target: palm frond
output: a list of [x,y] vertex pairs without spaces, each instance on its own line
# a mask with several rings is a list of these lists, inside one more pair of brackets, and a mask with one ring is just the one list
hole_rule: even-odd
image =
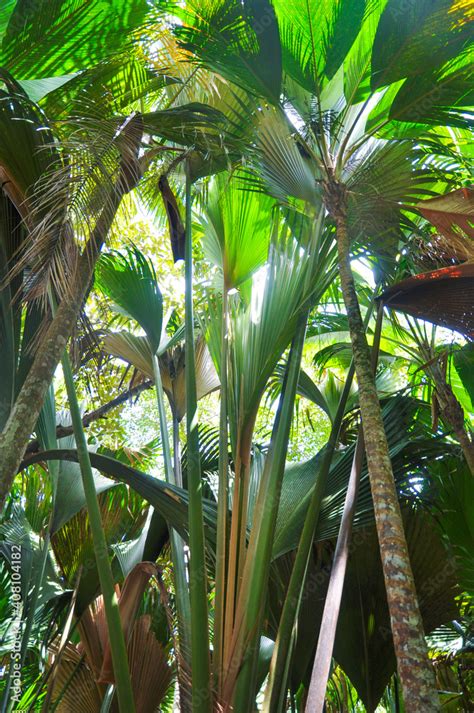
[[98,263],[96,273],[96,281],[99,288],[127,315],[136,321],[145,330],[153,355],[158,349],[162,336],[163,301],[152,263],[135,247],[130,247],[125,254],[117,252],[102,255]]
[[125,44],[130,41],[134,32],[144,24],[150,9],[145,0],[133,0],[125,4],[119,0],[115,0],[109,5],[91,4],[85,0],[53,0],[45,5],[41,0],[35,0],[26,6],[21,3],[7,3],[2,16],[2,50],[0,56],[0,65],[9,67],[11,72],[20,79],[33,79],[58,76],[85,69],[122,49]]
[[208,196],[207,204],[200,219],[203,232],[203,248],[205,256],[222,271],[225,289],[236,288],[262,266],[267,259],[270,231],[272,200],[265,195],[245,190],[243,182],[239,182],[239,176],[231,177],[222,174],[213,180]]

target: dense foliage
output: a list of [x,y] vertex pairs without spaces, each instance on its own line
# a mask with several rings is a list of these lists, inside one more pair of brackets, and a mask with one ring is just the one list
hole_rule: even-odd
[[0,360],[0,708],[9,711],[201,711],[472,711],[474,704],[473,656],[474,536],[474,192],[470,186],[472,147],[472,6],[459,0],[169,0],[9,0],[0,7]]

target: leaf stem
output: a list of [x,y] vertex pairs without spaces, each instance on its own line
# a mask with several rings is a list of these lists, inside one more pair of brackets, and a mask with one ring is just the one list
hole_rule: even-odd
[[126,646],[119,611],[117,596],[108,555],[108,548],[102,524],[100,510],[79,406],[75,390],[72,370],[68,354],[64,352],[61,360],[77,448],[78,457],[82,478],[100,583],[103,599],[111,650],[113,667],[120,713],[134,713],[135,707],[133,694],[129,671]]
[[198,713],[210,713],[211,707],[208,613],[204,531],[203,521],[202,486],[200,467],[195,361],[194,334],[193,291],[192,220],[191,205],[192,201],[190,167],[186,164],[186,215],[185,238],[185,368],[187,439],[187,473],[189,496],[189,538],[190,546],[189,577],[191,608],[191,643],[193,712]]

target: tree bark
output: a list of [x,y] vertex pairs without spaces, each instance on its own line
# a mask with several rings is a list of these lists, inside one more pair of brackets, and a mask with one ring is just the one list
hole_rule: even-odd
[[137,116],[130,120],[124,132],[128,132],[128,142],[123,148],[119,176],[111,192],[110,200],[105,204],[81,256],[78,261],[68,296],[63,298],[35,356],[29,372],[22,386],[0,438],[0,508],[2,508],[13,482],[42,408],[46,394],[69,338],[72,333],[81,307],[90,285],[96,263],[123,196],[136,186],[140,177],[140,169],[136,159],[142,135],[141,118]]
[[472,474],[474,475],[474,442],[471,435],[467,431],[464,426],[465,418],[463,409],[452,390],[451,386],[447,382],[438,363],[433,363],[427,370],[431,375],[435,384],[436,390],[436,396],[440,409],[441,416],[447,426],[452,429],[455,436],[460,444],[467,462]]
[[332,181],[326,188],[326,204],[336,223],[340,280],[348,319],[357,378],[363,431],[374,510],[398,671],[402,687],[406,713],[426,713],[439,710],[439,705],[433,669],[429,662],[424,634],[393,475],[388,446],[371,363],[370,351],[364,330],[350,262],[350,240],[347,228],[346,196],[343,186]]

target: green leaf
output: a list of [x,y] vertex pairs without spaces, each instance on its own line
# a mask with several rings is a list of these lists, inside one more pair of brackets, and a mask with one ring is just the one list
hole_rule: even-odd
[[30,207],[28,203],[24,204],[25,198],[30,197],[34,187],[37,191],[36,202],[38,204],[38,181],[44,179],[53,168],[58,167],[59,157],[54,147],[54,139],[44,116],[37,106],[27,98],[20,87],[5,70],[0,70],[0,80],[7,84],[9,92],[0,91],[0,164],[6,173],[9,182],[8,194],[23,217]]
[[[51,534],[53,534],[69,521],[76,514],[85,507],[86,503],[84,489],[82,482],[80,467],[77,463],[61,461],[59,467],[56,496],[55,501],[53,519],[51,527]],[[102,493],[118,485],[109,479],[102,476],[95,469],[93,473],[95,488],[98,494]],[[70,436],[59,441],[59,448],[73,448],[75,445],[74,437]]]
[[457,459],[450,457],[439,460],[433,464],[431,471],[436,483],[435,505],[442,517],[438,517],[438,526],[453,552],[456,561],[457,571],[461,587],[472,596],[474,592],[474,564],[472,556],[474,544],[474,510],[472,506],[474,495],[474,480],[467,464]]
[[96,283],[101,290],[131,318],[135,320],[146,333],[153,355],[157,352],[161,340],[163,311],[162,295],[158,285],[153,265],[136,247],[131,247],[125,253],[115,252],[102,255],[96,269]]
[[453,360],[455,368],[461,379],[463,385],[469,395],[474,410],[474,343],[470,342],[453,352]]
[[193,102],[164,110],[159,110],[142,115],[145,129],[152,134],[161,136],[180,145],[191,146],[199,150],[222,149],[222,136],[228,133],[229,128],[226,116],[219,110],[199,102]]
[[[411,432],[409,427],[415,417],[417,402],[409,398],[398,395],[386,400],[383,407],[383,417],[389,445],[394,475],[398,484],[404,481],[410,471],[421,467],[427,457],[435,458],[446,452],[446,443],[439,443],[431,439],[420,422],[417,428],[419,432]],[[273,545],[273,556],[277,557],[292,550],[297,546],[311,494],[317,480],[323,452],[322,451],[313,458],[301,463],[288,464],[283,481],[275,539]],[[339,453],[339,457],[332,464],[326,490],[323,498],[316,536],[318,541],[337,536],[342,511],[343,507],[355,448],[353,444]],[[353,527],[358,528],[371,522],[373,518],[373,508],[367,468],[365,464],[362,471],[358,500]]]
[[203,231],[203,245],[204,255],[215,265],[219,266],[223,272],[224,282],[227,289],[236,288],[260,268],[267,259],[271,230],[273,200],[263,194],[246,190],[244,184],[237,177],[219,176],[214,179],[209,191],[208,201],[200,218]]
[[372,57],[372,88],[375,89],[406,77],[415,76],[439,67],[454,57],[466,47],[472,37],[470,22],[471,9],[469,4],[455,0],[419,0],[403,3],[398,0],[388,0],[378,26],[373,46]]
[[61,76],[38,79],[20,80],[19,83],[30,99],[36,103],[43,99],[46,95],[58,89],[72,80],[76,77],[76,73]]
[[[174,527],[187,541],[188,537],[188,508],[189,500],[187,491],[158,479],[123,463],[109,456],[89,451],[90,462],[93,467],[106,475],[130,486],[154,507],[166,519],[170,526]],[[45,451],[28,458],[29,463],[38,462],[44,460],[58,460],[76,464],[78,459],[77,450],[69,448]],[[215,502],[204,500],[203,506],[205,531],[208,544],[212,547],[215,543],[217,513]],[[109,479],[109,483],[114,484]]]
[[281,54],[278,28],[272,3],[267,0],[229,0],[225,2],[209,2],[205,0],[197,0],[183,13],[186,25],[176,28],[176,33],[184,48],[193,53],[198,61],[246,90],[275,100],[279,99],[281,80]]
[[331,0],[295,0],[289,3],[284,0],[274,0],[280,28],[284,71],[298,84],[309,92],[318,94],[323,75],[331,79],[338,71],[358,35],[367,7],[370,3],[365,0],[342,0],[338,3]]
[[[122,113],[140,99],[151,103],[157,92],[165,86],[177,81],[167,75],[157,74],[147,69],[139,59],[129,52],[114,57],[82,72],[70,75],[70,79],[64,82],[64,77],[22,81],[21,84],[25,89],[45,86],[43,106],[48,115],[58,120],[75,114],[94,113],[102,118],[113,113]],[[59,83],[53,87],[54,81]]]
[[268,107],[259,112],[257,128],[257,147],[259,152],[256,161],[259,173],[267,185],[269,192],[280,200],[285,200],[290,196],[306,201],[317,210],[321,204],[321,191],[317,182],[320,177],[316,167],[316,162],[310,160],[301,144],[296,141],[294,128],[290,126],[288,119],[281,109]]
[[343,0],[337,3],[333,2],[319,3],[320,6],[327,5],[332,6],[333,13],[324,36],[325,64],[325,72],[328,78],[332,78],[338,70],[353,44],[360,30],[365,13],[370,3],[365,0]]
[[450,71],[431,72],[407,79],[397,92],[389,111],[389,119],[394,119],[398,121],[415,122],[423,124],[456,126],[462,128],[471,126],[472,120],[472,111],[474,104],[474,91],[469,82],[473,67],[469,65]]
[[[131,34],[143,24],[150,10],[147,0],[112,0],[91,2],[86,0],[17,0],[12,9],[3,38],[0,56],[0,66],[6,67],[20,79],[35,79],[59,76],[85,69],[122,49],[130,40]],[[6,12],[0,19],[4,24]]]

